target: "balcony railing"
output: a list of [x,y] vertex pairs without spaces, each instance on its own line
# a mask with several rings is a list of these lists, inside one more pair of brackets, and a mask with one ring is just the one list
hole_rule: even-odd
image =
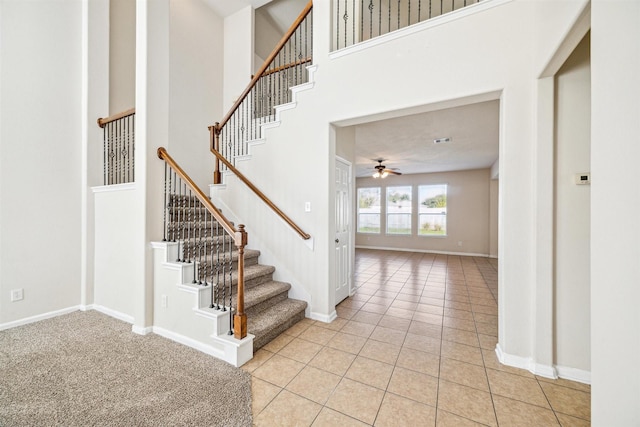
[[109,185],[135,182],[135,109],[130,109],[106,118],[100,118],[96,121],[103,130],[103,164],[104,185]]
[[333,0],[333,31],[332,50],[338,50],[430,19],[462,8],[479,2],[482,0]]

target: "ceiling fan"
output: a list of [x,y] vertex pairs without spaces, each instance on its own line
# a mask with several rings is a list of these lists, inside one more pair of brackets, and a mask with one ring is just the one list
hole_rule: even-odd
[[384,178],[388,176],[390,174],[398,175],[402,175],[402,173],[396,171],[391,169],[387,169],[382,163],[385,159],[377,159],[378,165],[374,166],[375,171],[373,175],[372,174],[373,178]]

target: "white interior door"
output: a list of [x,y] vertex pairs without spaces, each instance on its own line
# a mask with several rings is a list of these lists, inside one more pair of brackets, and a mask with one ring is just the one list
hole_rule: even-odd
[[351,210],[351,200],[350,196],[351,180],[351,165],[343,159],[336,158],[335,165],[335,224],[336,228],[335,243],[335,269],[336,273],[335,282],[335,299],[336,305],[349,296],[351,276],[350,271],[351,267],[350,262]]

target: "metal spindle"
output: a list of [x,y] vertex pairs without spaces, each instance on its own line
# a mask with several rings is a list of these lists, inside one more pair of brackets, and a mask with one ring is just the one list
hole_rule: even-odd
[[[233,306],[232,302],[233,286],[232,278],[233,266],[233,244],[230,240],[229,245],[228,252],[228,273],[229,295],[229,309],[230,313],[229,314],[230,324],[229,335],[233,335]],[[224,304],[224,297],[223,302]]]
[[[193,216],[192,211],[192,194],[190,188],[188,191],[188,197],[187,195],[186,186],[185,188],[185,196],[189,198],[187,198],[187,207],[188,211],[187,222],[186,221],[187,227],[187,235],[186,242],[188,242],[187,258],[187,262],[191,264],[192,252],[193,250],[191,230],[192,220]],[[194,208],[195,210],[195,205]]]
[[207,273],[207,263],[208,265],[207,258],[207,227],[208,211],[204,216],[204,224],[200,223],[199,227],[200,226],[204,232],[202,248],[202,252],[203,256],[201,258],[199,272],[199,284],[207,285],[206,279]]
[[167,241],[167,229],[168,225],[167,220],[167,165],[165,161],[164,166],[164,182],[163,205],[163,241]]

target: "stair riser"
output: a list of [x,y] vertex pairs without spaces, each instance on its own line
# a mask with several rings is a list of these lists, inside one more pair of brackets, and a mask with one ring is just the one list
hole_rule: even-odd
[[[204,263],[207,263],[207,268],[211,269],[212,265],[218,262],[211,262],[212,256],[211,251],[207,250],[208,254],[206,257],[202,257],[204,250],[197,251],[197,247],[195,250],[190,249],[192,245],[188,245],[180,246],[181,256],[188,260],[200,259],[204,269]],[[251,266],[258,264],[258,256],[253,253],[245,253],[244,260],[245,268]],[[238,267],[236,253],[233,253],[234,258],[232,262],[232,270],[236,272]],[[220,255],[220,263],[228,263],[228,257]],[[214,254],[212,258],[217,260],[217,258]]]
[[[272,272],[267,274],[261,275],[251,278],[245,278],[245,290],[273,280],[272,276],[273,274]],[[237,288],[237,279],[234,274],[232,281],[232,285],[234,290],[234,293]],[[187,273],[188,278],[189,278],[188,282],[191,282],[192,272],[190,269],[191,273]],[[211,280],[211,276],[207,280],[209,283]]]
[[294,316],[290,317],[287,321],[273,328],[267,333],[260,336],[256,336],[253,343],[254,349],[254,353],[262,347],[267,344],[274,339],[279,335],[297,323],[305,318],[305,313],[304,308]]
[[251,307],[245,309],[245,313],[246,312],[248,316],[254,315],[259,313],[270,307],[271,307],[278,303],[287,299],[288,297],[288,290],[283,292],[257,304]]

